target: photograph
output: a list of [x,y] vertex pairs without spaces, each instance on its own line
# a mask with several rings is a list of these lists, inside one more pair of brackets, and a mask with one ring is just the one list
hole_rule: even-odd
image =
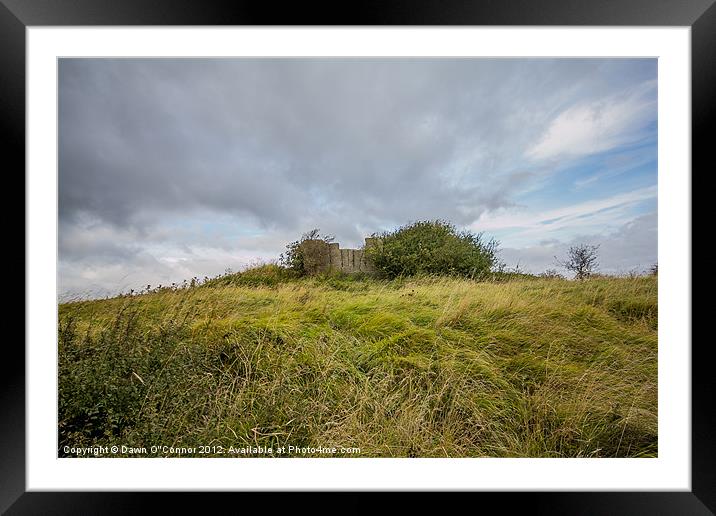
[[658,333],[659,125],[659,60],[655,57],[57,57],[57,458],[343,458],[628,458],[659,459]]
[[713,0],[621,1],[618,6],[545,2],[538,10],[524,2],[433,4],[395,10],[359,5],[348,15],[306,7],[286,12],[193,2],[134,3],[0,0],[2,130],[13,170],[24,170],[25,341],[7,340],[0,435],[0,514],[127,514],[161,501],[199,512],[217,498],[240,507],[247,494],[346,493],[353,498],[371,492],[465,492],[539,514],[710,514],[715,510],[712,387],[706,342],[692,328],[707,304],[693,301],[693,293],[711,277],[693,262],[698,223],[692,195],[703,193],[711,147],[716,11]]

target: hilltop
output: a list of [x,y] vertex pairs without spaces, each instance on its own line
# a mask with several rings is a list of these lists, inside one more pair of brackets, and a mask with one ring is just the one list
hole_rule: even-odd
[[120,446],[120,456],[195,456],[278,455],[284,445],[283,456],[440,457],[652,457],[657,455],[657,281],[656,277],[618,278],[599,277],[583,281],[516,275],[477,280],[439,277],[383,280],[357,275],[325,275],[300,279],[281,267],[270,265],[195,285],[109,299],[68,303],[59,305],[59,456],[75,456],[67,447]]

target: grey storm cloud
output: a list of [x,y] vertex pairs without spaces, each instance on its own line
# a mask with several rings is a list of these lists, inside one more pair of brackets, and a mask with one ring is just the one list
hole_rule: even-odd
[[594,65],[582,60],[554,61],[549,72],[533,60],[363,60],[295,59],[125,60],[67,59],[60,61],[59,92],[59,218],[68,220],[83,212],[114,225],[146,224],[163,212],[205,208],[248,216],[265,226],[297,227],[307,213],[338,217],[345,208],[365,213],[366,224],[387,224],[424,217],[445,217],[457,223],[469,223],[486,210],[509,204],[509,190],[514,183],[509,164],[517,168],[516,151],[545,127],[534,123],[587,89],[615,88],[592,80]]
[[594,245],[598,246],[598,272],[613,274],[643,273],[658,262],[657,249],[658,236],[657,232],[658,216],[655,211],[640,216],[626,223],[610,234],[586,234],[575,237],[566,242],[555,240],[543,241],[536,245],[519,249],[505,248],[500,251],[500,258],[508,268],[517,268],[528,273],[539,273],[549,269],[556,269],[561,273],[568,274],[556,262],[555,258],[567,259],[569,247],[582,244]]
[[336,235],[341,242],[358,243],[364,235],[413,220],[443,218],[466,227],[486,211],[513,205],[514,194],[546,170],[525,165],[524,154],[557,114],[580,99],[604,97],[632,83],[654,77],[650,60],[540,59],[324,59],[60,59],[59,64],[59,210],[61,262],[106,263],[144,255],[148,246],[167,241],[193,249],[198,233],[181,241],[180,229],[167,230],[167,221],[192,218],[193,213],[233,218],[238,226],[259,228],[271,237],[251,239],[252,249],[280,251],[280,244],[315,226]]

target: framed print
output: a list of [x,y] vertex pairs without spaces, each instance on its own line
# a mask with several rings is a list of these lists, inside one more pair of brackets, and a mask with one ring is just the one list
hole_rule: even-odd
[[712,378],[706,371],[708,346],[692,337],[692,180],[706,174],[706,134],[712,125],[716,8],[708,1],[579,5],[563,2],[417,6],[402,2],[359,6],[349,20],[329,9],[271,11],[254,5],[93,3],[2,0],[3,121],[9,153],[26,173],[26,333],[3,379],[2,510],[9,513],[124,513],[137,507],[136,491],[206,492],[293,491],[466,491],[523,502],[539,512],[710,514],[714,509]]

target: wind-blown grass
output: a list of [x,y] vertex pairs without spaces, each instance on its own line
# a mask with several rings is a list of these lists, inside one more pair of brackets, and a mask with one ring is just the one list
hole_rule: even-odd
[[[657,278],[602,278],[579,282],[558,279],[520,278],[502,282],[439,278],[385,281],[348,277],[288,278],[278,268],[225,276],[200,286],[104,300],[67,303],[59,305],[59,455],[73,455],[64,447],[127,446],[210,447],[209,456],[235,456],[215,452],[233,447],[338,447],[336,455],[394,457],[652,457],[657,455]],[[340,448],[360,448],[360,453],[341,453]],[[199,456],[197,450],[181,456]],[[284,452],[282,456],[307,455]]]

